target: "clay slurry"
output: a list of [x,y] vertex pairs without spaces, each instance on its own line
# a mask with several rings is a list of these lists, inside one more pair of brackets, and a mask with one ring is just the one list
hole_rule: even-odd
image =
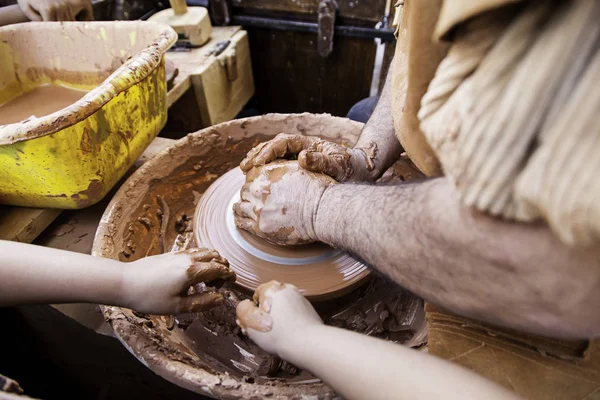
[[24,93],[9,101],[0,105],[0,125],[5,125],[19,122],[34,116],[38,118],[51,114],[64,108],[76,102],[88,92],[63,86],[51,85],[44,85]]

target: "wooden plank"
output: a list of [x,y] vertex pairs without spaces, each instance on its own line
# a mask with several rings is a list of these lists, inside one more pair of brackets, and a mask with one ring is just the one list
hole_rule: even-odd
[[6,240],[30,243],[45,229],[51,224],[61,212],[61,210],[51,209],[27,208],[4,206],[0,206],[0,240]]

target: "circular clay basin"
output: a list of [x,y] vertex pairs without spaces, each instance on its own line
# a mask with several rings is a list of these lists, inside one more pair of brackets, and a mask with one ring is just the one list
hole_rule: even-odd
[[[328,115],[298,114],[292,115],[270,114],[263,116],[226,122],[191,134],[179,140],[147,162],[131,176],[119,190],[105,211],[94,240],[93,255],[124,261],[132,261],[171,250],[172,245],[183,238],[191,239],[193,247],[192,221],[196,206],[209,186],[222,175],[238,166],[250,149],[282,132],[315,136],[351,146],[360,134],[362,124]],[[224,304],[203,313],[177,315],[173,317],[152,316],[113,306],[101,307],[106,319],[113,328],[117,337],[130,352],[155,373],[176,384],[192,391],[215,398],[231,399],[334,399],[337,395],[317,378],[265,353],[241,333],[235,324],[235,302],[252,295],[233,284],[226,283],[221,289],[232,295]],[[379,277],[372,277],[363,285],[342,297],[314,304],[325,323],[412,346],[423,345],[426,335],[422,300]]]

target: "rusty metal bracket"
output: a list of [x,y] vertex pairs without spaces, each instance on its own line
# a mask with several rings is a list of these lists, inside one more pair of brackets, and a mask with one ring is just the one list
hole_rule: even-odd
[[336,12],[338,8],[338,3],[334,0],[321,0],[318,9],[318,30],[317,49],[319,54],[324,58],[329,56],[333,49],[333,43],[335,28],[335,24]]
[[[232,19],[233,25],[240,25],[246,28],[250,28],[271,29],[280,31],[303,32],[316,34],[318,31],[318,23],[283,19],[268,18],[246,15],[233,15]],[[395,41],[394,34],[394,30],[389,28],[379,29],[369,27],[365,27],[344,25],[337,25],[335,28],[335,35],[339,37],[350,37],[366,39],[373,39],[380,38],[383,42],[387,43]]]

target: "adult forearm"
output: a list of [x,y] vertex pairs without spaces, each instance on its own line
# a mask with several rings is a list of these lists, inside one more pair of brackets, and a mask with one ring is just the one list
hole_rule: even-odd
[[117,261],[37,246],[5,241],[0,241],[0,280],[1,284],[0,297],[0,306],[24,304],[83,302],[110,304],[121,304],[120,298],[122,275],[122,264]]
[[587,337],[600,335],[600,317],[597,312],[600,302],[600,278],[599,251],[592,249],[571,249],[556,239],[547,227],[541,225],[509,223],[473,212],[461,206],[452,184],[445,179],[436,179],[427,182],[394,186],[337,185],[327,189],[320,203],[315,224],[316,237],[325,242],[350,251],[413,292],[456,313],[494,323],[544,334],[562,336]]
[[367,149],[367,152],[374,151],[374,168],[371,172],[373,180],[382,175],[400,156],[402,148],[395,133],[391,107],[391,72],[388,76],[380,97],[372,115],[365,125],[357,142],[355,148]]
[[434,398],[455,399],[514,399],[515,395],[501,387],[455,365],[406,347],[341,329],[321,325],[308,329],[300,335],[290,338],[290,344],[281,356],[293,364],[310,371],[330,386],[347,400],[360,399],[382,400],[387,399],[430,399]]

